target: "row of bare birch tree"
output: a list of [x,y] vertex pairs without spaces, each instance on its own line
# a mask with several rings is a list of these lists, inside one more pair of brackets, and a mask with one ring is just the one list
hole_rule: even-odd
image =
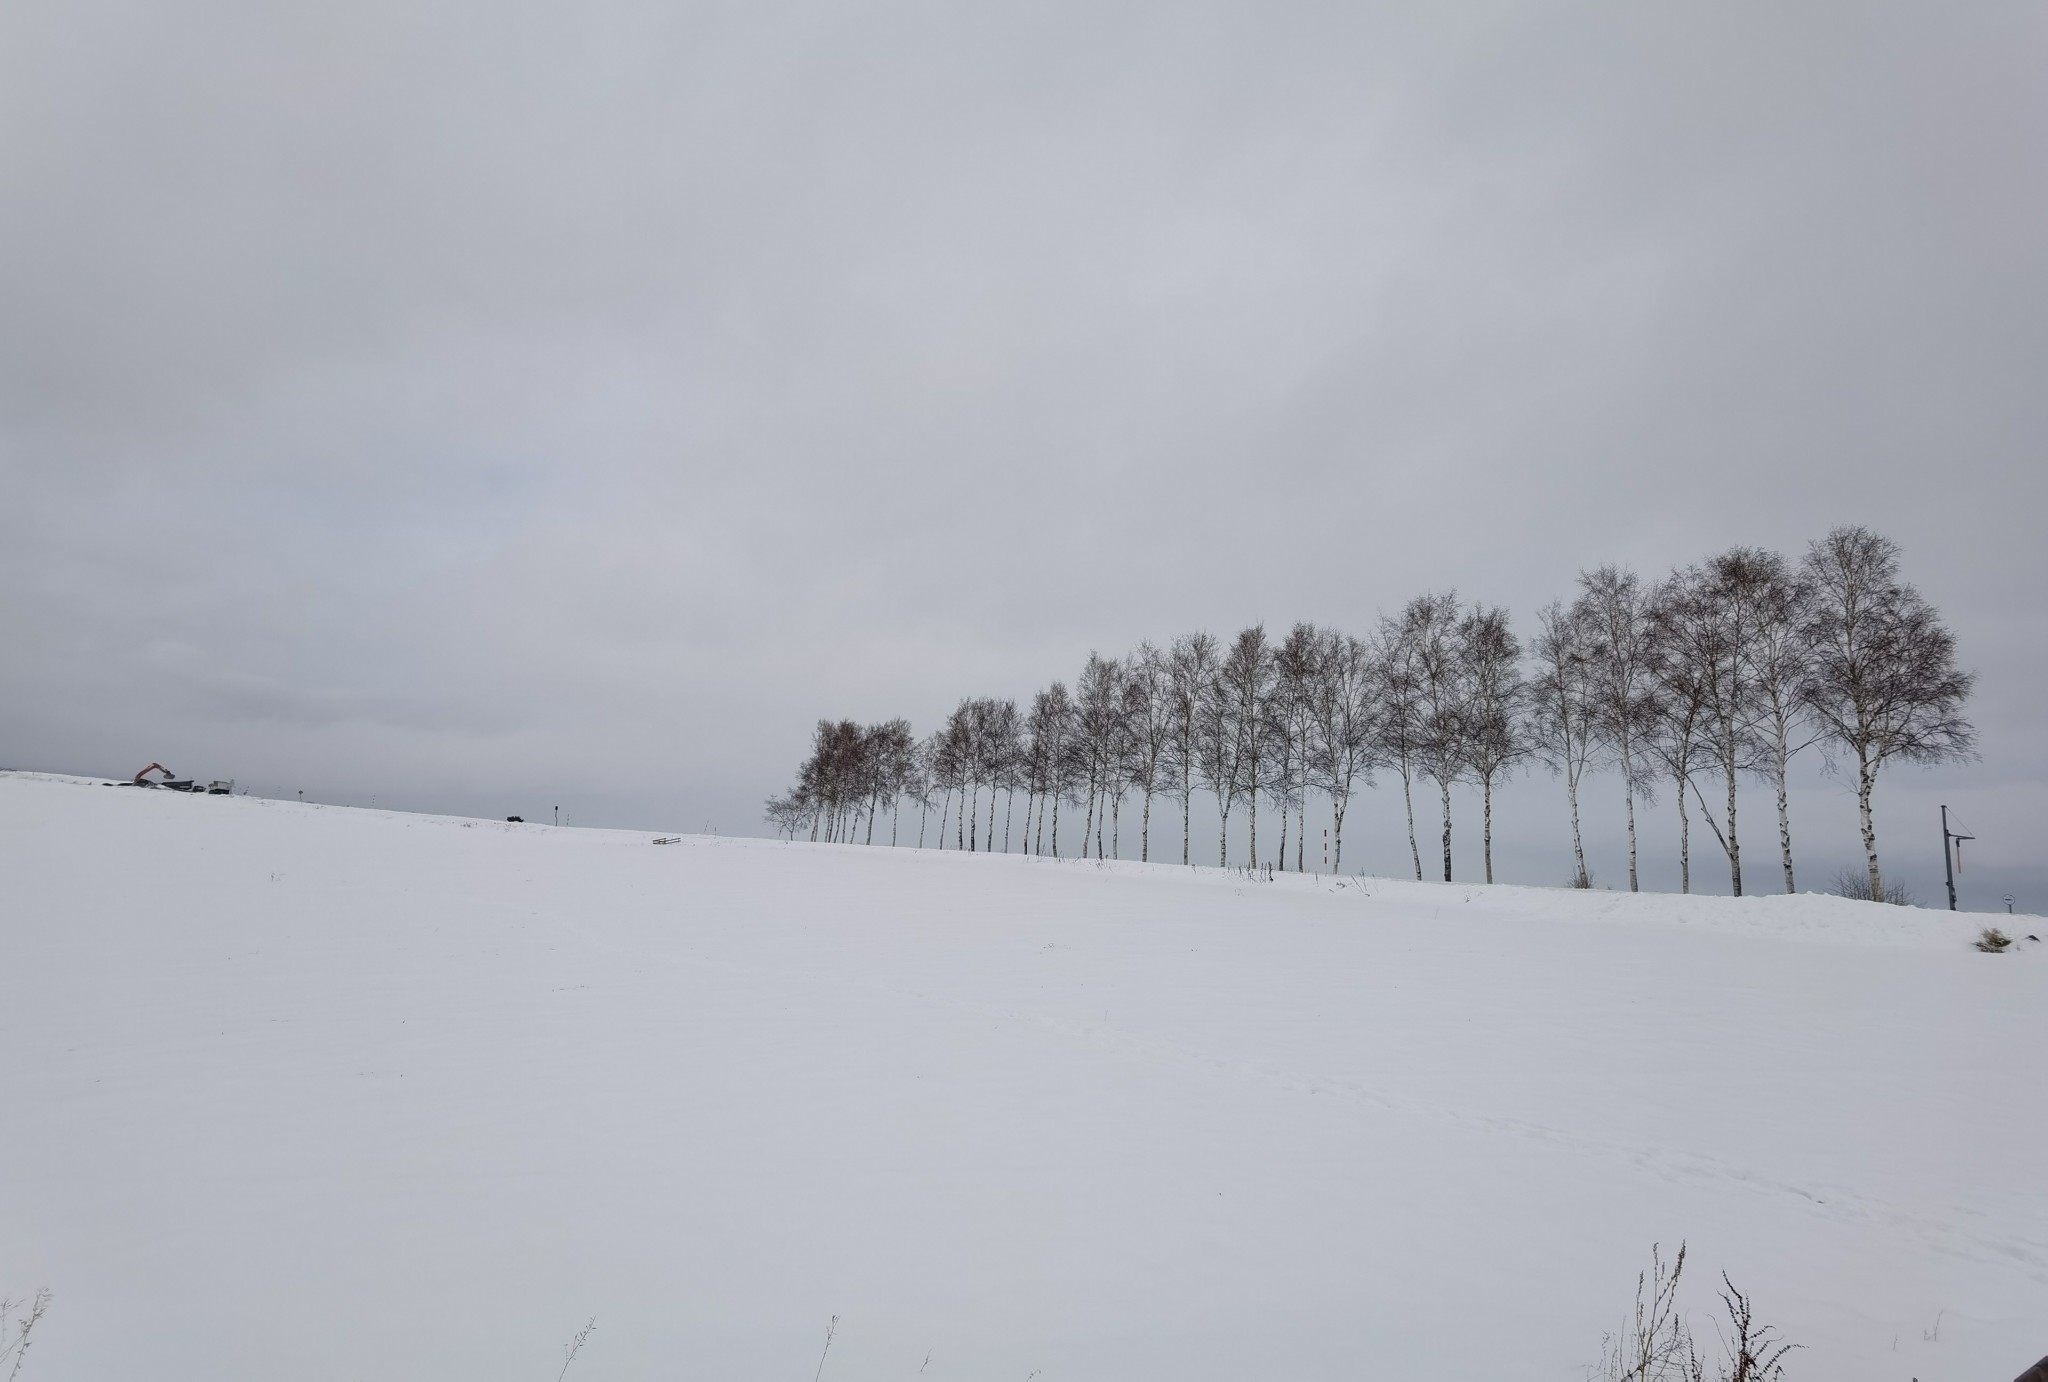
[[[1328,800],[1335,868],[1341,871],[1345,820],[1356,790],[1383,775],[1399,780],[1415,877],[1425,875],[1414,810],[1418,788],[1433,789],[1440,812],[1442,877],[1453,877],[1452,788],[1478,789],[1484,878],[1493,882],[1493,801],[1496,787],[1533,761],[1549,767],[1565,785],[1577,886],[1591,886],[1580,821],[1581,790],[1595,771],[1616,772],[1626,809],[1629,889],[1639,889],[1636,807],[1667,787],[1678,805],[1681,890],[1690,891],[1695,813],[1726,857],[1733,893],[1744,892],[1737,785],[1758,779],[1775,789],[1779,864],[1787,893],[1796,888],[1787,784],[1793,760],[1812,747],[1855,781],[1870,897],[1885,898],[1870,799],[1880,770],[1891,760],[1927,763],[1972,756],[1974,733],[1961,710],[1973,684],[1937,611],[1900,577],[1897,545],[1862,527],[1842,527],[1812,544],[1797,564],[1761,548],[1737,547],[1651,584],[1612,565],[1581,573],[1575,598],[1544,607],[1525,650],[1503,608],[1462,604],[1453,592],[1418,596],[1364,637],[1301,623],[1277,640],[1255,625],[1226,642],[1199,632],[1110,659],[1092,653],[1072,688],[1057,680],[1029,700],[969,698],[921,741],[903,719],[872,725],[823,720],[792,790],[768,802],[767,819],[789,838],[874,843],[877,817],[889,815],[887,844],[908,843],[904,808],[916,811],[916,845],[925,845],[936,807],[938,844],[1062,855],[1062,828],[1080,856],[1114,857],[1127,803],[1136,811],[1140,859],[1150,860],[1156,802],[1177,806],[1181,863],[1192,863],[1192,800],[1206,792],[1219,809],[1218,860],[1229,866],[1231,822],[1243,812],[1250,861],[1305,868],[1310,794]],[[1277,814],[1277,851],[1260,854],[1260,805]]]

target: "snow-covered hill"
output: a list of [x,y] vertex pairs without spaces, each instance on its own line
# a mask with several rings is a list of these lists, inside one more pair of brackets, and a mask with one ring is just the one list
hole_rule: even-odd
[[1721,1267],[1798,1343],[1796,1382],[2002,1381],[2048,1350],[2048,964],[2034,944],[1994,957],[1967,946],[1983,920],[1806,897],[1735,900],[1285,877],[1272,882],[1178,868],[588,831],[109,788],[74,779],[0,775],[0,1296],[51,1286],[27,1381],[553,1378],[575,1327],[599,1320],[569,1379],[808,1379],[836,1314],[826,1379],[1579,1379],[1623,1314],[1652,1240],[1690,1239],[1702,1324]]

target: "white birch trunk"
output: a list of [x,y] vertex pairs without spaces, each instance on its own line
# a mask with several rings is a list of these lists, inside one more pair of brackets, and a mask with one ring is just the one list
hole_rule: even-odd
[[1725,843],[1730,862],[1732,894],[1738,897],[1743,896],[1739,840],[1737,833],[1737,777],[1732,768],[1727,773],[1727,815],[1728,829]]
[[1639,891],[1637,840],[1633,790],[1631,786],[1626,803],[1626,810],[1629,847],[1629,883],[1631,893]]
[[1796,892],[1796,885],[1790,836],[1788,791],[1789,757],[1788,732],[1781,717],[1776,727],[1774,770],[1782,864],[1786,894],[1790,895]]
[[1577,888],[1587,888],[1590,884],[1590,877],[1587,868],[1583,849],[1578,794],[1578,774],[1574,771],[1568,773],[1567,780],[1576,870],[1574,883]]
[[1631,745],[1624,718],[1620,736],[1621,765],[1626,795],[1626,815],[1628,846],[1628,875],[1630,892],[1639,892],[1637,833],[1634,806],[1634,794]]
[[1423,875],[1415,827],[1415,818],[1412,797],[1412,779],[1410,771],[1404,766],[1402,770],[1404,794],[1407,818],[1408,837],[1411,847],[1411,853],[1416,881],[1422,881]]
[[1444,881],[1448,883],[1453,880],[1452,857],[1452,825],[1450,785],[1448,780],[1440,781],[1440,788],[1442,800],[1443,822],[1442,842],[1443,848]]
[[1689,814],[1684,793],[1689,780],[1684,772],[1675,772],[1675,792],[1681,820],[1681,848],[1680,852],[1681,874],[1681,894],[1690,894],[1689,830]]
[[1182,799],[1183,807],[1183,866],[1192,867],[1191,858],[1191,821],[1192,791],[1191,770],[1184,770]]
[[1482,781],[1483,803],[1483,849],[1485,882],[1490,885],[1494,883],[1494,875],[1491,857],[1491,794],[1492,778],[1490,774]]
[[1299,780],[1300,799],[1303,803],[1300,827],[1297,836],[1297,874],[1304,871],[1306,824],[1306,805],[1308,786],[1307,757],[1304,753]]

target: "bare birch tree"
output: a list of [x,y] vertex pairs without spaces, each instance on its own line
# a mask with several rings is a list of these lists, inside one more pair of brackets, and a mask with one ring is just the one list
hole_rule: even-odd
[[779,838],[794,840],[797,833],[810,830],[815,808],[798,790],[784,795],[768,799],[764,808],[764,817],[774,827]]
[[[985,841],[987,850],[995,852],[995,820],[998,795],[1006,792],[1013,796],[1021,754],[1022,720],[1014,700],[990,698],[978,701],[976,753],[978,775],[989,785],[990,793]],[[1005,851],[1009,833],[1006,816],[1005,833]]]
[[1042,841],[1034,842],[1035,823],[1040,821],[1048,775],[1044,757],[1045,746],[1038,731],[1040,707],[1045,693],[1041,691],[1034,699],[1030,710],[1024,712],[1020,748],[1020,774],[1026,797],[1022,850],[1027,854],[1039,854]]
[[1129,679],[1130,669],[1128,662],[1119,659],[1116,703],[1112,719],[1105,777],[1105,796],[1108,806],[1109,858],[1121,859],[1121,804],[1134,785],[1135,765],[1134,727],[1131,718]]
[[1417,597],[1406,606],[1402,616],[1403,632],[1413,650],[1416,708],[1415,762],[1422,774],[1438,784],[1441,803],[1444,882],[1452,882],[1452,786],[1470,776],[1471,761],[1469,749],[1471,682],[1459,639],[1459,605],[1455,591]]
[[979,786],[975,774],[977,752],[975,710],[971,700],[962,700],[938,731],[938,750],[933,761],[942,785],[951,793],[959,793],[960,803],[958,811],[942,810],[941,845],[943,850],[945,816],[950,811],[954,826],[956,850],[970,850],[969,828],[978,819],[968,795]]
[[904,790],[919,807],[920,817],[917,848],[924,848],[930,806],[936,789],[933,774],[934,742],[929,736],[916,744]]
[[1232,789],[1246,798],[1249,816],[1249,863],[1257,867],[1257,807],[1271,748],[1271,708],[1269,703],[1274,674],[1272,647],[1261,624],[1242,630],[1225,656],[1219,680],[1222,731],[1232,739],[1237,778]]
[[1404,618],[1382,618],[1373,643],[1373,671],[1377,685],[1374,699],[1379,706],[1377,758],[1399,774],[1402,786],[1408,838],[1415,880],[1423,880],[1416,831],[1412,791],[1421,740],[1421,710],[1418,689],[1416,634]]
[[1570,608],[1555,600],[1538,614],[1538,631],[1530,646],[1534,670],[1529,689],[1531,744],[1537,754],[1566,782],[1574,853],[1574,887],[1589,888],[1592,880],[1585,861],[1579,804],[1579,786],[1592,760],[1596,744],[1593,630]]
[[1975,678],[1955,664],[1955,640],[1931,604],[1900,578],[1897,544],[1863,527],[1846,526],[1811,544],[1802,565],[1812,593],[1804,628],[1813,660],[1802,699],[1830,737],[1856,762],[1859,819],[1872,900],[1885,897],[1870,803],[1879,771],[1892,759],[1928,764],[1974,757],[1975,732],[1962,712]]
[[1572,617],[1588,631],[1591,652],[1590,685],[1593,733],[1610,753],[1621,772],[1625,793],[1629,891],[1639,892],[1636,800],[1654,801],[1653,765],[1644,747],[1654,732],[1658,703],[1648,623],[1648,597],[1635,573],[1609,565],[1579,575],[1580,593],[1573,605]]
[[1687,617],[1682,607],[1688,596],[1686,582],[1675,576],[1662,582],[1652,591],[1647,609],[1652,675],[1656,693],[1654,731],[1647,743],[1661,770],[1671,778],[1680,820],[1680,893],[1690,893],[1690,813],[1687,796],[1705,757],[1703,742],[1707,700],[1701,667],[1691,655],[1680,632]]
[[1797,571],[1775,552],[1756,552],[1744,593],[1749,611],[1749,628],[1745,648],[1756,707],[1753,729],[1758,748],[1752,770],[1774,787],[1785,893],[1797,892],[1789,816],[1789,768],[1793,757],[1818,740],[1820,733],[1800,697],[1812,671],[1812,652],[1805,639],[1810,590]]
[[1299,621],[1273,652],[1274,678],[1271,699],[1272,715],[1273,769],[1268,775],[1268,794],[1282,812],[1278,864],[1285,870],[1290,810],[1298,814],[1295,837],[1297,872],[1305,867],[1306,803],[1310,772],[1310,741],[1316,714],[1316,697],[1322,641],[1313,625]]
[[1197,764],[1202,783],[1217,799],[1219,814],[1219,866],[1228,868],[1228,823],[1234,807],[1243,790],[1247,745],[1239,723],[1234,698],[1224,670],[1228,662],[1228,656],[1219,661],[1217,675],[1204,686],[1197,740]]
[[1465,754],[1470,772],[1482,789],[1484,874],[1487,884],[1495,882],[1491,854],[1492,798],[1496,782],[1522,762],[1531,751],[1522,716],[1526,687],[1521,674],[1521,645],[1510,629],[1508,614],[1502,609],[1477,606],[1459,622],[1458,651],[1467,685],[1463,732]]
[[1362,776],[1370,783],[1378,730],[1378,680],[1370,645],[1331,629],[1320,633],[1309,748],[1310,780],[1330,797],[1333,817],[1333,871],[1341,873],[1344,822],[1355,786]]
[[1141,861],[1149,861],[1149,835],[1153,798],[1162,790],[1162,777],[1170,768],[1175,716],[1172,676],[1168,658],[1150,642],[1144,642],[1130,655],[1125,685],[1124,712],[1129,758],[1129,781],[1142,794]]
[[1169,732],[1162,789],[1180,804],[1183,817],[1183,865],[1191,865],[1191,806],[1196,776],[1201,773],[1204,709],[1213,701],[1212,690],[1220,663],[1220,653],[1215,638],[1207,633],[1194,633],[1176,639],[1167,658],[1168,690],[1170,699]]
[[1120,788],[1117,759],[1120,743],[1123,674],[1120,662],[1091,653],[1075,688],[1077,743],[1083,756],[1087,805],[1083,831],[1083,857],[1087,856],[1091,835],[1097,858],[1103,857],[1102,834],[1112,786]]
[[1074,763],[1075,716],[1072,699],[1063,683],[1057,682],[1035,695],[1028,723],[1033,771],[1040,785],[1041,801],[1034,853],[1045,853],[1045,811],[1051,807],[1051,854],[1059,858],[1059,807],[1071,791]]
[[1738,782],[1757,763],[1757,704],[1747,647],[1751,626],[1747,589],[1753,568],[1753,550],[1737,548],[1711,559],[1705,567],[1688,567],[1667,580],[1656,609],[1668,655],[1683,661],[1700,703],[1699,740],[1702,753],[1720,773],[1725,787],[1724,818],[1717,820],[1694,780],[1692,786],[1703,815],[1730,864],[1732,894],[1743,895],[1738,815]]
[[900,806],[914,776],[916,743],[909,721],[899,718],[869,728],[866,749],[870,758],[877,800],[885,800],[890,804],[891,820],[890,846],[897,845],[900,822]]

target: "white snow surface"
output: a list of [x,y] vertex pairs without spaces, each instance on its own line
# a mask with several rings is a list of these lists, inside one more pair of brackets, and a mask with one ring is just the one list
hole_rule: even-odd
[[1967,945],[1986,919],[1804,896],[1734,900],[1288,876],[893,849],[543,827],[108,787],[82,779],[0,774],[0,1296],[52,1288],[24,1381],[555,1378],[575,1328],[598,1321],[567,1379],[811,1379],[835,1315],[824,1379],[1581,1379],[1626,1309],[1652,1243],[1691,1243],[1688,1304],[1704,1334],[1722,1268],[1794,1342],[1793,1382],[2003,1382],[2048,1350],[2048,1096],[2041,946],[1992,957]]

